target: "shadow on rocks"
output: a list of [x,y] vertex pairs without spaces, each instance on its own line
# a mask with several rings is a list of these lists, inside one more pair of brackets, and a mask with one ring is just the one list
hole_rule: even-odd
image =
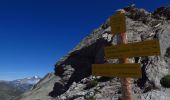
[[[70,86],[74,82],[78,82],[82,80],[82,79],[91,75],[91,65],[94,64],[100,64],[105,62],[104,57],[104,47],[107,46],[111,45],[111,42],[109,42],[106,40],[102,38],[100,38],[94,43],[90,45],[79,50],[77,50],[73,52],[62,62],[59,63],[61,64],[56,64],[55,69],[55,75],[61,77],[63,85],[60,84],[62,83],[58,83],[56,82],[53,88],[53,90],[49,95],[53,97],[59,96],[60,95],[68,90]],[[69,66],[71,66],[71,68],[66,68]],[[74,70],[74,71],[70,69],[73,68]]]

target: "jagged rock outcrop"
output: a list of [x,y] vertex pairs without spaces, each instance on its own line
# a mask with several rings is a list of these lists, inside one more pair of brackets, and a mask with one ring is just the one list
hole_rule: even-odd
[[[75,52],[70,53],[69,57],[61,63],[56,65],[55,74],[56,75],[62,77],[62,84],[55,84],[54,89],[54,91],[49,94],[52,96],[56,96],[60,95],[60,93],[63,93],[68,89],[73,82],[78,82],[82,80],[82,79],[91,75],[91,65],[95,63],[105,63],[104,58],[104,47],[112,43],[106,42],[108,41],[103,38],[99,38],[101,39],[96,40],[96,42],[88,46],[84,47],[79,50],[73,51]],[[63,84],[64,84],[63,87],[65,91],[64,91],[63,90],[61,87],[56,89],[56,87],[58,87],[62,85]],[[63,91],[63,92],[60,92],[58,95],[59,90],[60,91]],[[71,70],[69,69],[73,68],[73,70]],[[70,66],[71,68],[69,68]]]
[[170,20],[170,5],[168,6],[160,7],[156,9],[156,10],[153,14],[155,18],[164,19]]
[[[157,57],[154,56],[150,57],[146,57],[138,58],[138,62],[142,64],[143,76],[143,78],[138,80],[137,83],[139,84],[137,84],[144,92],[149,91],[153,89],[159,89],[161,88],[160,81],[161,78],[169,73],[168,67],[170,66],[164,61],[166,60],[162,58],[165,54],[165,50],[167,49],[169,44],[165,45],[164,43],[168,43],[164,41],[168,41],[170,38],[166,37],[167,38],[163,37],[165,34],[169,34],[165,32],[170,30],[169,26],[168,28],[169,23],[167,23],[163,20],[154,19],[154,14],[152,14],[148,12],[143,9],[139,9],[134,7],[129,7],[125,8],[126,13],[129,18],[127,18],[127,31],[129,42],[144,41],[144,40],[155,39],[160,39],[162,50],[162,57]],[[56,74],[60,67],[58,66],[62,66],[61,68],[63,68],[67,66],[66,62],[63,67],[62,65],[63,64],[57,64],[56,67]],[[106,27],[108,28],[101,30],[105,32],[99,34],[105,34],[106,29],[109,33],[110,31],[110,27]],[[92,48],[96,52],[101,49],[99,49],[97,50],[93,48],[90,47],[88,48],[90,52]],[[88,55],[88,53],[87,53],[83,56],[78,56],[82,59]],[[80,67],[79,66],[79,71],[82,73],[86,73],[86,70],[80,71]],[[75,58],[71,55],[69,56],[70,58],[68,59],[73,59]],[[81,52],[77,52],[77,55],[82,54]],[[75,78],[73,78],[75,82],[79,82],[75,80],[77,79]],[[78,59],[77,58],[77,62],[82,62]],[[90,64],[97,63],[95,62],[94,62]],[[57,95],[55,92],[53,93],[56,95]],[[83,52],[83,49],[79,50],[81,51],[82,50]],[[101,52],[100,55],[103,55]],[[78,75],[77,73],[77,77],[79,77]],[[112,37],[115,38],[116,40],[116,37]],[[92,55],[95,54],[94,52]]]
[[[103,49],[105,46],[114,45],[116,44],[116,36],[111,34],[111,30],[109,24],[109,19],[106,22],[88,36],[74,48],[71,52],[56,63],[55,68],[55,77],[52,73],[52,77],[45,77],[44,81],[40,81],[31,91],[23,95],[28,97],[35,98],[42,100],[84,100],[89,99],[108,100],[117,100],[121,95],[121,89],[119,78],[115,78],[97,77],[91,76],[91,64],[98,63],[109,63],[107,62],[117,63],[117,59],[107,60],[104,57]],[[162,77],[170,73],[170,28],[170,24],[168,12],[167,10],[167,14],[159,14],[159,11],[155,11],[153,14],[148,12],[143,9],[139,9],[132,6],[124,8],[126,15],[126,22],[128,42],[135,42],[156,39],[160,39],[161,52],[161,56],[137,57],[128,59],[132,63],[141,63],[142,71],[142,79],[133,79],[133,84],[132,82],[133,88],[134,100],[169,100],[166,98],[170,98],[168,94],[170,90],[165,88],[161,86],[160,81]],[[52,98],[47,96],[48,94],[54,98]],[[94,84],[90,85],[86,85],[90,83],[89,82]],[[162,16],[167,18],[161,18]],[[29,100],[27,99],[21,99],[24,100]]]

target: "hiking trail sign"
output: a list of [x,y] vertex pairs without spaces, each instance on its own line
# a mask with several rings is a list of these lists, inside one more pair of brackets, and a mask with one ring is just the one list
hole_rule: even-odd
[[140,64],[93,64],[92,67],[92,73],[93,75],[102,76],[107,76],[114,77],[112,76],[119,77],[125,77],[123,78],[127,77],[140,78],[142,77],[141,73],[141,69]]
[[125,15],[122,13],[118,14],[115,15],[110,17],[110,21],[111,31],[113,33],[121,33],[126,32],[126,26],[125,19]]
[[159,41],[157,40],[151,40],[142,42],[132,43],[127,44],[127,36],[125,32],[126,32],[126,22],[125,15],[123,11],[119,11],[116,15],[110,17],[110,22],[111,30],[112,34],[117,34],[117,41],[118,45],[107,47],[105,47],[104,54],[105,52],[105,57],[111,59],[119,59],[120,64],[93,64],[92,67],[92,75],[99,76],[112,76],[121,77],[120,82],[121,80],[122,92],[122,100],[133,100],[132,92],[131,79],[128,77],[137,78],[142,78],[140,64],[129,64],[128,59],[128,57],[134,57],[147,56],[160,55],[160,50]]
[[107,47],[105,49],[105,57],[108,58],[112,59],[119,58],[132,57],[136,57],[147,56],[160,55],[160,49],[159,40],[148,40],[146,41],[134,43],[124,44],[118,45]]

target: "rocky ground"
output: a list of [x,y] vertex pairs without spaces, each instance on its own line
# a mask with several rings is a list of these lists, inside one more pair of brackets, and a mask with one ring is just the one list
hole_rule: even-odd
[[[121,96],[121,90],[120,79],[114,77],[110,78],[106,77],[97,77],[91,76],[91,64],[112,63],[117,63],[117,59],[105,60],[103,50],[105,46],[114,45],[116,44],[116,36],[111,34],[111,31],[108,19],[105,23],[95,30],[88,36],[81,41],[75,48],[57,62],[55,68],[55,73],[50,73],[43,78],[32,90],[22,95],[19,100],[118,100]],[[166,75],[170,74],[170,17],[170,11],[168,7],[163,7],[159,8],[152,13],[148,12],[143,9],[135,8],[133,5],[128,7],[124,8],[126,15],[126,19],[127,35],[129,43],[142,41],[155,39],[159,39],[160,43],[161,51],[161,56],[138,57],[128,59],[132,63],[140,63],[142,68],[142,79],[132,79],[133,92],[134,100],[169,100],[170,96],[170,89],[162,87],[160,83],[161,78]]]

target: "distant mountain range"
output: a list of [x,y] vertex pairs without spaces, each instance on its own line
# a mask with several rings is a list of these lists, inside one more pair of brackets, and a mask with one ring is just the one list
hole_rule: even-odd
[[39,82],[41,78],[37,76],[33,76],[33,77],[26,78],[14,80],[12,81],[3,81],[5,80],[0,81],[0,100],[14,100],[15,97],[18,96],[23,93],[31,89],[35,84]]
[[32,88],[34,84],[38,83],[39,82],[41,78],[37,76],[33,76],[33,77],[21,79],[13,80],[15,81],[10,81],[9,83],[20,90],[24,92]]

